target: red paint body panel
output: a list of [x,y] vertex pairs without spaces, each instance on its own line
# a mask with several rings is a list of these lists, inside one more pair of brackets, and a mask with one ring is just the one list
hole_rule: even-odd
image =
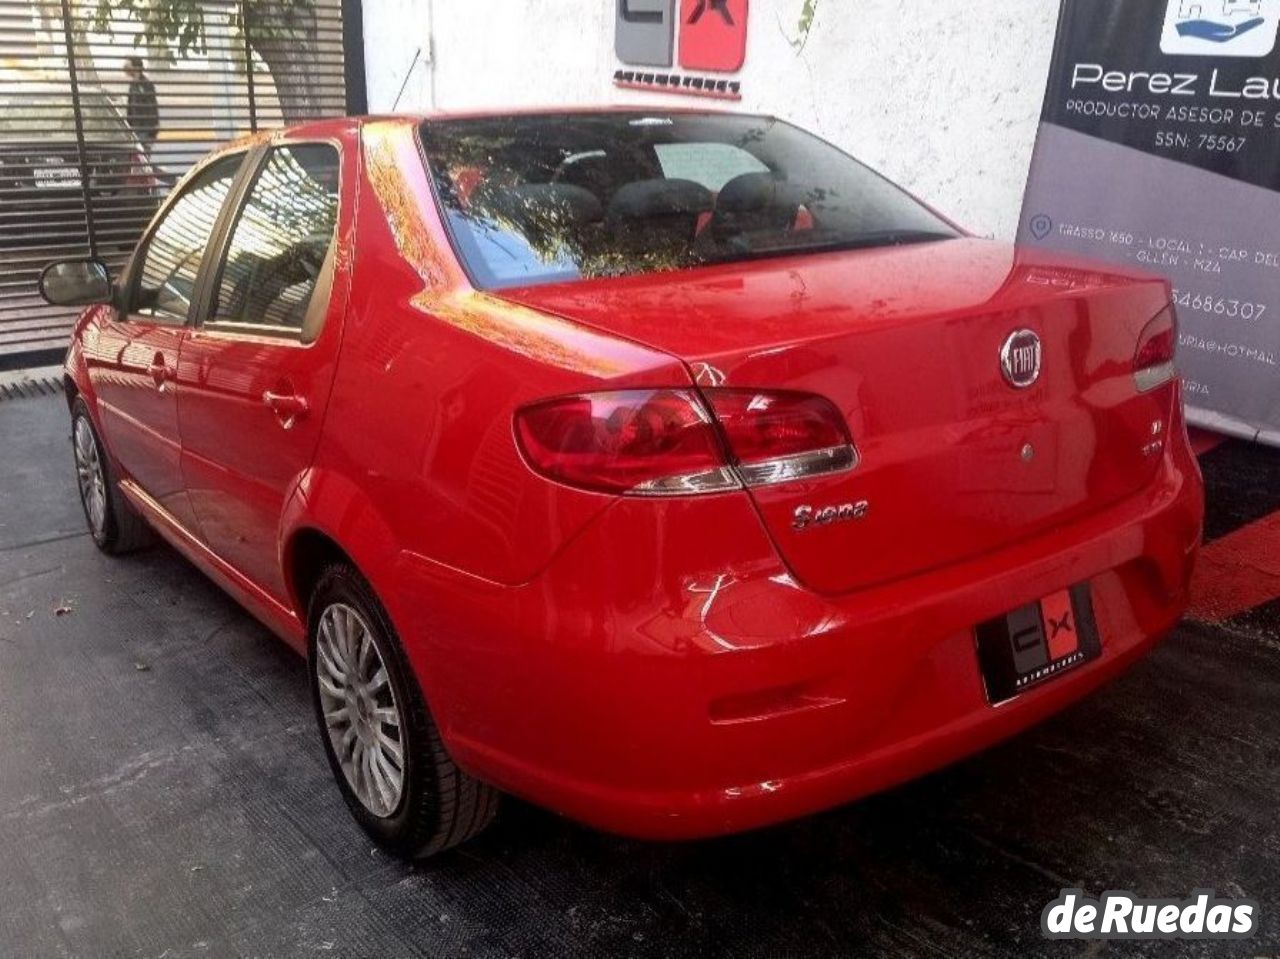
[[[597,826],[640,836],[678,838],[745,829],[844,802],[960,758],[1043,718],[1115,675],[1175,625],[1187,602],[1187,580],[1200,534],[1202,497],[1194,459],[1178,444],[1143,492],[1066,529],[904,581],[829,600],[798,586],[772,551],[770,540],[740,497],[654,505],[628,499],[613,506],[532,585],[475,595],[476,586],[411,553],[401,559],[413,598],[428,593],[443,600],[431,608],[414,601],[403,604],[428,689],[449,721],[447,737],[458,760],[504,787]],[[986,704],[974,653],[972,625],[1077,582],[1091,583],[1103,644],[1102,658],[994,710]]]
[[[352,130],[346,141],[320,138],[341,148],[340,183],[352,185],[339,209],[333,280],[323,322],[313,343],[202,327],[192,331],[184,343],[177,377],[184,480],[202,538],[212,551],[254,581],[276,602],[290,602],[290,588],[281,561],[284,505],[312,463],[320,441],[344,330],[351,287],[356,205],[354,185],[360,175],[359,150]],[[306,411],[292,416],[282,415],[265,402],[267,394],[300,398]],[[294,137],[277,139],[277,143],[309,139],[302,131]]]
[[[1038,721],[1123,670],[1181,616],[1202,527],[1202,483],[1188,445],[1176,382],[1139,395],[1128,367],[1138,332],[1169,300],[1161,282],[1086,265],[1042,260],[972,239],[889,250],[815,256],[488,294],[471,289],[453,253],[429,189],[411,120],[315,125],[290,137],[337,140],[344,146],[338,272],[323,335],[308,347],[219,340],[200,328],[179,336],[178,413],[146,391],[128,347],[148,334],[104,308],[86,311],[68,359],[68,373],[93,410],[136,503],[174,544],[299,649],[306,610],[294,579],[303,532],[321,532],[349,555],[385,603],[453,756],[474,775],[584,821],[635,836],[690,837],[750,828],[847,801],[962,757]],[[618,498],[572,489],[538,476],[523,462],[512,432],[514,410],[538,399],[590,391],[706,385],[706,375],[734,385],[819,392],[841,408],[863,457],[857,470],[804,483],[689,498]],[[1078,583],[1090,584],[1103,646],[1101,658],[994,709],[987,705],[974,649],[974,625]],[[1016,327],[1036,328],[1045,342],[1045,375],[1032,391],[1015,392],[999,378],[999,343]],[[787,523],[796,504],[869,500],[867,520],[795,535]],[[313,416],[287,431],[255,397],[281,382],[314,398]],[[132,409],[145,430],[128,431],[114,409]],[[175,447],[151,438],[176,429]]]
[[177,369],[181,347],[189,333],[181,327],[101,314],[101,322],[90,327],[83,345],[84,375],[91,386],[103,438],[129,476],[136,478],[168,512],[185,525],[194,527],[195,519],[183,479],[176,390],[172,381],[161,380],[158,388],[156,376],[166,376]]
[[[1150,480],[1155,464],[1143,452],[1153,422],[1169,422],[1172,389],[1136,395],[1132,377],[1133,348],[1145,324],[1170,302],[1162,281],[1053,265],[990,242],[967,239],[938,244],[777,260],[742,268],[541,287],[505,292],[511,300],[577,319],[675,353],[714,379],[741,387],[784,387],[825,396],[840,406],[864,461],[853,473],[755,491],[755,499],[794,573],[808,586],[828,594],[879,583],[975,555],[1083,516],[1136,491]],[[1044,342],[1045,373],[1031,390],[1011,390],[998,374],[998,347],[1011,332],[1033,328]],[[789,529],[799,505],[861,502],[871,504],[866,521],[794,536]],[[1035,459],[1021,463],[1020,452],[1031,443]]]

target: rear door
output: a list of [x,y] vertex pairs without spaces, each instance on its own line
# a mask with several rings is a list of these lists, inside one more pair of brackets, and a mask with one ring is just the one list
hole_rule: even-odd
[[176,376],[195,289],[210,240],[243,161],[243,152],[215,159],[184,186],[139,247],[123,285],[122,304],[85,345],[88,372],[98,403],[100,421],[108,446],[128,476],[185,527],[194,531],[194,519],[183,485],[180,463]]
[[182,471],[204,538],[213,551],[281,602],[287,598],[279,561],[278,530],[285,502],[315,453],[336,364],[346,300],[346,275],[335,264],[339,218],[350,219],[351,202],[340,203],[340,187],[355,182],[341,167],[351,161],[336,142],[283,142],[260,154],[250,187],[228,231],[221,260],[200,295],[202,320],[192,331],[183,352],[178,412],[183,448]]

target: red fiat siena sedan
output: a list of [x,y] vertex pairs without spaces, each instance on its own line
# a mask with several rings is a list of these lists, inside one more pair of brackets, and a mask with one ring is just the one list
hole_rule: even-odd
[[161,210],[119,279],[93,261],[52,264],[41,282],[49,300],[86,305],[65,365],[80,490],[93,540],[108,553],[128,551],[158,532],[307,658],[321,736],[346,803],[375,839],[401,855],[430,855],[474,835],[492,819],[502,789],[609,830],[645,837],[694,837],[747,829],[845,802],[956,760],[1039,721],[1125,669],[1179,620],[1202,528],[1202,485],[1186,437],[1174,360],[1176,322],[1165,282],[1107,267],[1049,259],[970,237],[837,149],[777,119],[716,113],[624,111],[323,122],[227,147],[190,172]]

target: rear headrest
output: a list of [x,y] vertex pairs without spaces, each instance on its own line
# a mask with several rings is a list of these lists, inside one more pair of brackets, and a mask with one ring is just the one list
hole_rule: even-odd
[[740,175],[727,182],[722,188],[716,200],[717,210],[731,213],[746,212],[787,205],[800,206],[785,182],[772,174],[760,172]]
[[598,198],[586,189],[568,184],[525,184],[504,189],[486,190],[476,197],[477,203],[492,213],[511,220],[521,226],[568,226],[600,221],[603,216],[603,208]]
[[641,220],[680,215],[695,217],[712,209],[713,199],[711,192],[703,186],[691,180],[657,178],[632,182],[620,188],[614,196],[608,208],[608,220]]

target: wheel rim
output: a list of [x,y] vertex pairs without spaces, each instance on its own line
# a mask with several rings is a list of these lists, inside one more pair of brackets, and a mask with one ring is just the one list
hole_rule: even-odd
[[96,536],[101,535],[106,515],[106,485],[96,441],[91,427],[84,415],[76,418],[74,429],[74,449],[79,490],[92,533]]
[[404,791],[404,744],[402,718],[388,672],[366,622],[354,608],[340,603],[328,606],[321,616],[316,642],[315,675],[323,716],[332,747],[349,787],[368,811],[382,819],[391,816],[399,807]]

